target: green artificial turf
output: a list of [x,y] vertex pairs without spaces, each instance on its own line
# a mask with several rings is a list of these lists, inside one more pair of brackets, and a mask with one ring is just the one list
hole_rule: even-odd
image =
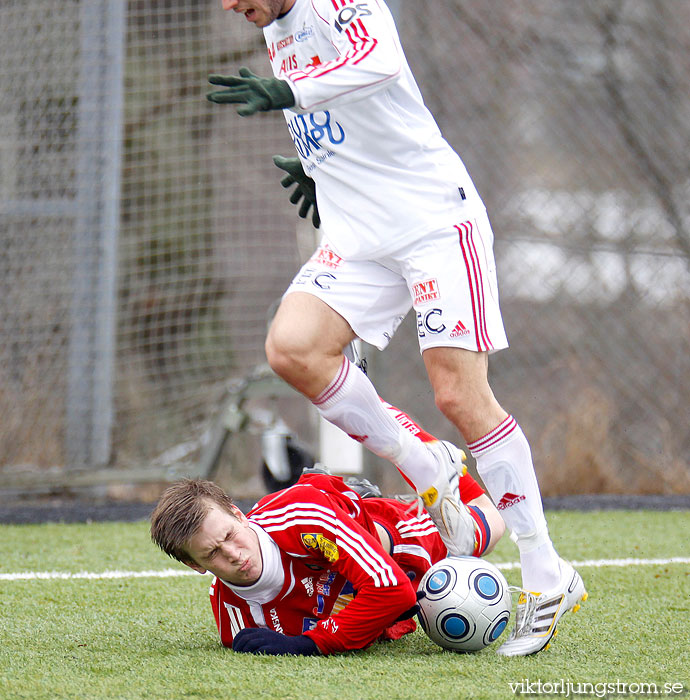
[[[532,657],[504,659],[495,654],[493,646],[471,656],[446,652],[432,644],[420,630],[397,642],[377,644],[365,651],[320,658],[258,657],[234,654],[219,645],[208,599],[208,577],[0,581],[0,698],[52,699],[57,698],[189,698],[366,700],[543,697],[596,697],[643,696],[682,697],[690,693],[690,564],[580,568],[591,596],[580,612],[566,615],[559,626],[560,633],[549,650]],[[181,567],[151,546],[146,522],[75,525],[1,526],[0,573],[60,571],[67,572],[142,571]],[[590,513],[556,512],[548,515],[551,532],[562,556],[575,560],[689,557],[690,512],[607,511]],[[489,559],[495,562],[517,561],[516,547],[506,537]],[[507,570],[506,578],[517,585],[519,570]]]

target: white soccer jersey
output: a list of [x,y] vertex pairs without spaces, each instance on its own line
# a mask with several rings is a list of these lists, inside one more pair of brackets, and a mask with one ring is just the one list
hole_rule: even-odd
[[290,82],[297,104],[284,112],[290,133],[307,174],[315,180],[323,233],[328,245],[346,259],[373,259],[457,220],[456,210],[464,205],[483,206],[462,161],[443,138],[422,97],[405,58],[391,14],[382,0],[297,0],[290,11],[263,29],[274,74]]

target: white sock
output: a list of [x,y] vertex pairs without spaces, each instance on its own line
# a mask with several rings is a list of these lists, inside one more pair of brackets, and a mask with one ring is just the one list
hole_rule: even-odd
[[549,591],[557,585],[560,577],[559,558],[549,536],[540,493],[528,442],[523,432],[513,417],[509,416],[504,421],[482,438],[468,444],[468,448],[477,461],[477,470],[506,524],[517,537],[522,571],[523,588],[536,592]]
[[440,470],[437,460],[424,444],[397,421],[380,398],[368,377],[355,365],[343,357],[343,362],[334,380],[312,401],[321,415],[376,454],[393,462],[421,494],[435,482]]

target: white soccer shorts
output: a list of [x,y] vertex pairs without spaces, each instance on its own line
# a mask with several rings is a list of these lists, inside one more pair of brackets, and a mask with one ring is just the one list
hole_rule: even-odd
[[394,253],[371,261],[345,260],[323,241],[309,261],[304,264],[284,294],[303,292],[315,295],[346,319],[359,338],[383,351],[410,309],[414,306],[420,351],[433,347],[458,347],[474,351],[495,351],[508,346],[500,311],[493,247],[493,235],[486,211],[482,209],[446,229],[434,232]]

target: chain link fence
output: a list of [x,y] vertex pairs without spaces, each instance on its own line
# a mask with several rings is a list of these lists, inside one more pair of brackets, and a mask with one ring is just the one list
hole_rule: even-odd
[[[0,5],[0,236],[0,484],[26,492],[42,484],[72,485],[83,471],[121,481],[155,479],[155,467],[185,469],[194,464],[230,380],[244,377],[261,361],[268,312],[311,247],[314,233],[295,217],[270,156],[293,151],[280,113],[245,119],[204,99],[207,73],[233,73],[243,64],[264,75],[269,71],[262,34],[212,0],[68,0],[8,0]],[[492,384],[501,403],[518,418],[531,442],[544,496],[566,493],[689,493],[690,409],[690,4],[663,0],[541,0],[423,2],[391,1],[412,69],[443,133],[464,159],[487,205],[494,229],[502,306],[512,348],[491,357]],[[410,412],[437,436],[461,441],[436,410],[419,355],[414,324],[408,318],[385,353],[367,352],[380,395]],[[234,443],[227,478],[248,493],[260,490],[256,439]],[[314,445],[314,422],[303,398],[280,399],[279,408],[301,437]],[[396,487],[392,470],[371,459],[367,468],[391,490]]]

